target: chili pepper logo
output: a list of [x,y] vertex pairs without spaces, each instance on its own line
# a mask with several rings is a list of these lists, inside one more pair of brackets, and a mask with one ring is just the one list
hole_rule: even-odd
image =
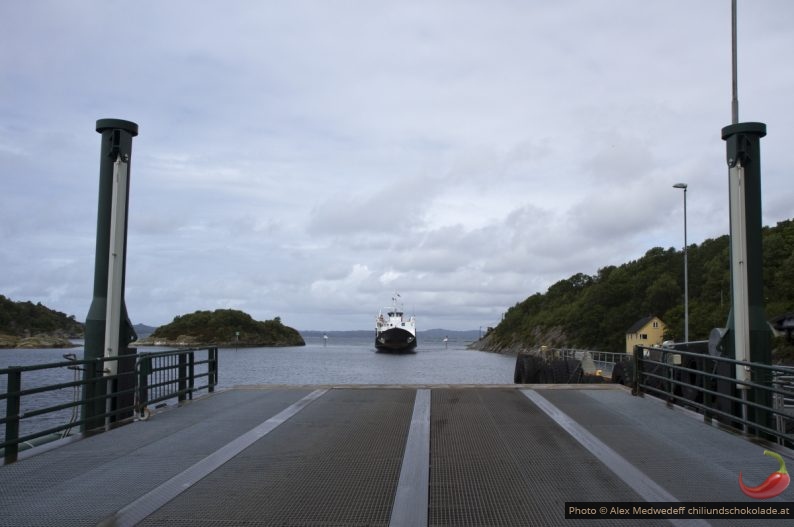
[[741,471],[739,475],[739,486],[743,493],[748,496],[755,499],[768,499],[779,495],[787,488],[790,482],[790,477],[786,469],[783,458],[778,453],[766,450],[762,453],[778,460],[780,464],[780,468],[768,476],[764,482],[757,486],[753,487],[748,487],[743,483]]

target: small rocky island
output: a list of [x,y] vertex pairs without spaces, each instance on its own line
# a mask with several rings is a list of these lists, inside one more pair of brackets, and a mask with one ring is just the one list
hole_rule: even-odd
[[40,303],[34,304],[28,301],[22,302],[16,302],[0,294],[0,348],[67,348],[76,346],[69,339],[82,339],[85,331],[82,323],[76,321],[74,317],[48,308]]
[[193,313],[175,317],[172,322],[158,328],[150,335],[135,342],[133,346],[145,346],[149,345],[168,346],[266,347],[304,346],[305,342],[297,330],[284,325],[278,316],[274,320],[256,321],[248,314],[238,310],[228,309],[219,309],[214,311],[197,311]]

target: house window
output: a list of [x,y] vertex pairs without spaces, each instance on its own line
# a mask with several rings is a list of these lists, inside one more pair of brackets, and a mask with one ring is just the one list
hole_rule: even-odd
[[658,328],[658,322],[654,321],[653,324],[653,328]]
[[640,339],[642,340],[646,340],[648,339],[648,335],[646,334],[640,334]]

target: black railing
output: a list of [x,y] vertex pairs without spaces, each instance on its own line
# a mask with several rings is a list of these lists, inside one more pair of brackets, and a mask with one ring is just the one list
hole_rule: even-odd
[[[746,362],[709,354],[679,349],[636,346],[632,357],[633,371],[632,392],[636,395],[647,393],[666,400],[669,405],[680,405],[702,413],[706,422],[717,420],[720,424],[757,437],[775,441],[788,447],[794,447],[794,410],[790,403],[794,398],[794,383],[790,382],[794,374],[794,368]],[[736,368],[744,369],[745,374],[737,379]]]
[[[581,361],[588,359],[592,359],[593,366],[598,370],[601,370],[603,377],[611,377],[615,364],[622,362],[629,356],[623,352],[608,352],[592,350],[585,350],[573,348],[559,348],[554,350],[554,355],[567,359],[575,359]],[[593,373],[588,371],[587,373]]]
[[[188,399],[192,400],[194,392],[204,390],[212,392],[217,384],[217,348],[207,348],[207,358],[203,360],[195,360],[195,352],[203,350],[196,349],[146,353],[139,354],[136,365],[137,383],[137,398],[136,407],[141,417],[148,405],[161,402],[175,398],[180,402]],[[196,386],[196,382],[202,380],[206,383]]]
[[[72,355],[65,355],[66,361],[0,369],[0,379],[5,376],[6,392],[0,394],[0,404],[5,400],[5,416],[0,419],[5,431],[0,447],[6,463],[16,461],[20,447],[33,445],[36,440],[50,440],[65,437],[76,427],[92,431],[102,430],[133,418],[146,418],[150,414],[147,406],[173,399],[181,402],[193,398],[193,393],[203,390],[213,393],[218,377],[218,348],[201,348],[163,351],[89,360],[78,360]],[[23,381],[39,372],[51,372],[65,369],[75,371],[72,381],[46,384],[25,388]],[[83,408],[100,402],[106,412],[86,418],[77,414]],[[126,373],[111,374],[111,364],[135,360],[134,367],[119,369]],[[36,430],[21,432],[21,425],[27,423]],[[196,359],[196,355],[206,353],[206,358]],[[71,412],[71,417],[66,419],[63,412]],[[53,427],[47,421],[58,421]],[[60,401],[56,404],[49,404],[53,399]],[[98,421],[105,425],[97,427]],[[62,390],[71,390],[65,395]]]

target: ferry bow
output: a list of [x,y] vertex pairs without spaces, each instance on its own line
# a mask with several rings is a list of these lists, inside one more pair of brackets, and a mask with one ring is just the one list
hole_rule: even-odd
[[397,352],[406,352],[414,350],[417,346],[415,316],[406,317],[401,305],[398,306],[398,301],[399,295],[396,293],[392,300],[392,307],[382,309],[379,313],[376,319],[376,326],[375,343],[376,349],[380,351]]

